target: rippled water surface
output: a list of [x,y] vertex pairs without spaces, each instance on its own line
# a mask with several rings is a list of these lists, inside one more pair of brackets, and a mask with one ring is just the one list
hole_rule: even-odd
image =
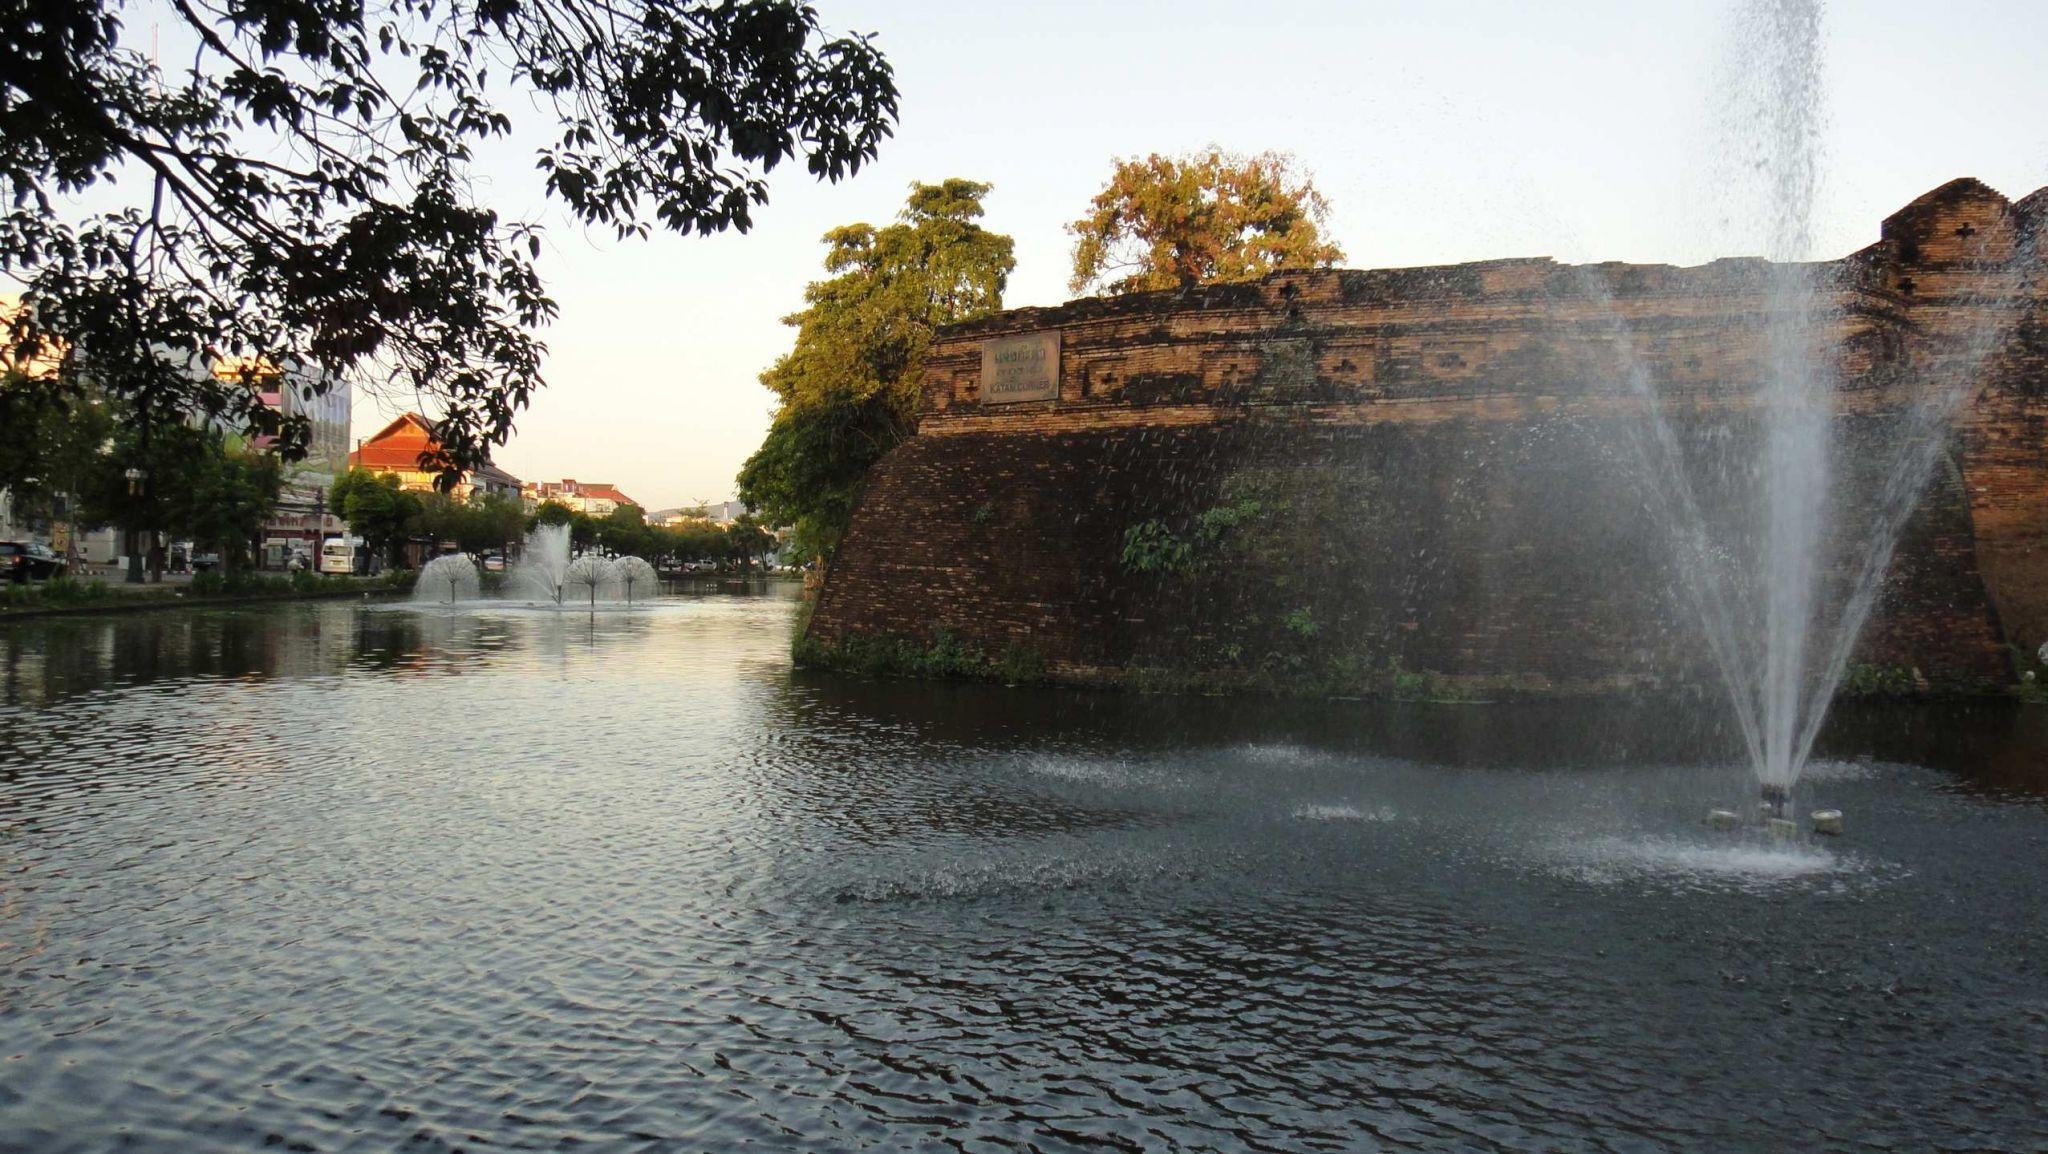
[[1745,794],[1708,711],[1230,703],[792,675],[786,658],[793,601],[723,595],[598,616],[323,604],[18,623],[0,632],[0,1148],[15,1150],[1377,1149],[2042,1149],[2048,1138],[2048,733],[2034,711],[1845,710],[1798,801],[1847,811],[1848,837],[1783,845],[1705,831],[1699,814]]

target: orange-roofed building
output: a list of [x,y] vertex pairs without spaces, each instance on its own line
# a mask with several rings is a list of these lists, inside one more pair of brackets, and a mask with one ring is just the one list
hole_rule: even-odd
[[[404,413],[371,437],[358,443],[357,449],[348,455],[348,466],[397,475],[402,489],[421,492],[433,491],[439,470],[421,465],[422,456],[430,460],[439,454],[440,446],[425,418],[413,413]],[[479,491],[496,495],[519,496],[521,487],[520,480],[489,463],[464,473],[451,492],[460,499]]]
[[527,482],[521,488],[522,499],[529,511],[545,501],[553,501],[592,517],[605,517],[621,506],[641,506],[610,483],[579,482],[573,479],[566,479],[560,482]]

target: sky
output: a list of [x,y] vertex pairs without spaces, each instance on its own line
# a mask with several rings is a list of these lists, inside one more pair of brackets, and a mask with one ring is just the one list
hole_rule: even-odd
[[[1747,55],[1737,3],[1701,0],[1414,0],[1402,3],[1043,2],[1025,6],[943,0],[814,0],[828,30],[871,32],[894,66],[901,93],[901,122],[876,163],[836,186],[778,171],[751,233],[619,243],[551,211],[520,147],[489,154],[477,175],[499,210],[549,224],[540,268],[562,312],[547,332],[547,381],[497,462],[524,479],[610,481],[650,509],[729,498],[737,470],[765,433],[773,401],[756,377],[789,347],[793,331],[780,323],[822,271],[820,235],[837,225],[893,219],[911,183],[957,176],[993,183],[985,225],[1015,238],[1018,264],[1004,299],[1012,307],[1065,301],[1072,238],[1064,230],[1106,181],[1115,158],[1206,149],[1291,152],[1332,205],[1331,230],[1353,268],[1394,267],[1520,256],[1689,264],[1764,251],[1761,227],[1732,195],[1755,134],[1730,95]],[[1843,0],[1824,14],[1822,165],[1810,257],[1834,258],[1876,240],[1881,218],[1955,176],[1976,176],[2013,198],[2048,184],[2048,3],[2037,0],[1951,0],[1947,4]],[[356,405],[356,436],[369,435],[392,414],[367,398]]]

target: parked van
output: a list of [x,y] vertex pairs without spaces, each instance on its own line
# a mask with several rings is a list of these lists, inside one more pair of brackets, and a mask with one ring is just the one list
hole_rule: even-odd
[[351,537],[329,537],[323,542],[319,563],[319,572],[326,574],[339,574],[346,575],[354,573],[356,553],[361,543],[360,539]]

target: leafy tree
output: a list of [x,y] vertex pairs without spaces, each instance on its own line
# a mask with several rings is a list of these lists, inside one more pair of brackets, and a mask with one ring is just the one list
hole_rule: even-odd
[[425,538],[437,544],[452,542],[461,551],[479,559],[486,552],[503,549],[524,531],[528,522],[521,502],[516,498],[476,490],[464,498],[440,492],[417,495],[417,508],[405,529],[408,536]]
[[9,491],[17,520],[49,521],[65,516],[108,447],[116,426],[115,409],[93,390],[80,390],[70,395],[53,394],[43,384],[16,370],[0,374],[0,488]]
[[456,539],[460,548],[479,559],[483,554],[495,550],[504,551],[523,534],[526,519],[522,503],[517,497],[480,492],[472,493],[457,527]]
[[329,505],[348,523],[351,533],[360,537],[372,553],[382,553],[394,567],[400,562],[399,549],[406,541],[423,508],[419,495],[401,489],[396,475],[357,468],[350,470],[337,479],[328,491]]
[[685,561],[723,560],[727,555],[726,532],[722,527],[707,520],[688,521],[671,530],[673,543],[670,555]]
[[567,505],[549,498],[539,503],[534,512],[528,520],[528,529],[544,525],[570,524],[576,515],[575,511]]
[[[123,406],[115,405],[113,431],[78,476],[78,510],[84,522],[115,525],[134,533],[166,532],[191,539],[200,546],[220,552],[230,566],[240,566],[245,560],[251,543],[275,505],[282,479],[282,465],[273,455],[230,443],[218,430],[181,425],[151,428],[129,420]],[[136,470],[140,477],[131,482],[129,470]]]
[[283,464],[273,453],[231,447],[218,437],[209,439],[213,450],[199,455],[173,502],[183,507],[173,510],[168,528],[192,540],[199,549],[218,553],[228,569],[235,570],[247,565],[262,527],[276,505],[282,482]]
[[897,223],[882,228],[857,223],[826,233],[826,270],[835,275],[806,287],[806,309],[783,320],[798,330],[794,347],[760,377],[781,402],[767,438],[738,475],[739,496],[771,527],[793,526],[804,549],[824,555],[837,545],[869,468],[916,426],[920,366],[937,326],[998,312],[1014,259],[1012,238],[987,231],[978,223],[990,185],[956,178],[935,185],[915,183]]
[[792,527],[792,545],[803,555],[830,558],[850,521],[869,468],[915,428],[898,406],[875,396],[861,402],[843,393],[808,405],[785,405],[775,417],[764,443],[745,463],[737,479],[740,496],[768,525]]
[[0,5],[0,269],[27,289],[7,328],[16,355],[54,358],[64,369],[40,385],[55,392],[83,366],[144,425],[169,426],[198,411],[274,437],[287,459],[304,455],[310,423],[261,404],[242,381],[193,370],[231,357],[287,368],[298,387],[318,392],[340,377],[415,391],[438,401],[446,469],[483,464],[541,381],[538,328],[557,312],[536,274],[540,233],[478,202],[469,170],[475,152],[512,133],[515,110],[546,131],[536,159],[546,190],[581,224],[608,227],[621,237],[748,228],[773,168],[800,155],[812,176],[836,181],[872,158],[895,122],[897,95],[890,67],[866,36],[828,37],[802,0],[341,0],[178,0],[148,9],[177,46],[175,65],[161,68],[126,23],[127,0],[21,0]]
[[1142,160],[1119,160],[1108,184],[1091,202],[1091,212],[1067,227],[1076,238],[1070,289],[1078,295],[1099,286],[1114,294],[1190,287],[1202,283],[1253,280],[1278,269],[1327,267],[1344,258],[1338,246],[1323,237],[1329,206],[1306,175],[1296,178],[1292,158],[1276,152],[1244,157],[1214,151],[1176,158],[1153,154]]
[[598,542],[600,524],[597,519],[584,512],[577,511],[572,513],[572,517],[569,523],[571,531],[571,543],[574,550],[581,552],[594,547]]
[[646,556],[653,552],[651,535],[645,521],[644,510],[635,505],[620,504],[596,523],[596,541],[607,551],[620,556],[631,555]]
[[441,543],[456,541],[461,534],[465,511],[464,502],[450,493],[436,492],[416,495],[416,507],[405,528],[407,537],[423,538],[432,543],[429,552],[436,552]]
[[774,544],[774,537],[750,516],[743,516],[736,519],[726,530],[728,556],[734,559],[741,570],[750,568],[754,558],[764,555]]

